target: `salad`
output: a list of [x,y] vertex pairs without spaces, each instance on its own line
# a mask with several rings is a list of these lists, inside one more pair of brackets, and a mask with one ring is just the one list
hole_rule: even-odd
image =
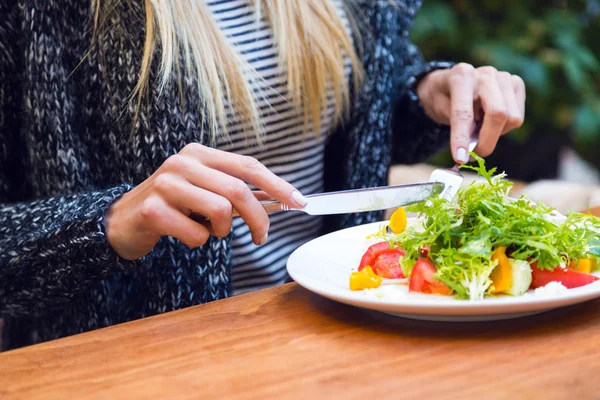
[[496,169],[487,170],[483,159],[472,153],[478,165],[462,167],[475,170],[482,179],[460,189],[455,199],[451,202],[439,197],[408,207],[408,211],[418,213],[418,224],[407,226],[406,211],[402,208],[396,210],[385,227],[371,236],[378,240],[364,253],[357,270],[350,275],[350,290],[360,290],[379,287],[383,283],[408,284],[410,292],[455,296],[459,299],[479,300],[489,296],[504,295],[521,296],[530,289],[557,287],[569,289],[589,284],[600,279],[591,273],[599,270],[600,244],[600,218],[585,213],[571,213],[565,217],[541,203],[534,204],[524,196],[517,199],[508,197],[512,183],[505,179],[507,174],[495,174]]

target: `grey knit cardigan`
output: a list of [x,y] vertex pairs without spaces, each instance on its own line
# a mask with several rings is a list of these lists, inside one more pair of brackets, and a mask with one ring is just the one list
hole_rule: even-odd
[[[230,239],[211,238],[205,246],[190,250],[174,238],[164,237],[149,255],[133,262],[118,258],[106,240],[102,215],[117,198],[148,177],[167,158],[192,141],[210,145],[201,134],[203,125],[198,94],[188,80],[183,80],[184,103],[174,86],[160,97],[153,88],[143,105],[138,123],[131,129],[134,106],[128,98],[137,80],[144,33],[144,14],[141,0],[122,1],[107,21],[109,28],[98,39],[91,52],[77,68],[92,43],[91,32],[93,11],[89,0],[0,0],[0,317],[4,318],[3,348],[14,348],[224,298],[230,295]],[[386,1],[354,0],[361,12],[363,61],[367,77],[352,107],[351,117],[334,133],[326,149],[325,187],[332,190],[385,185],[391,161],[411,163],[420,161],[447,142],[447,128],[436,125],[424,115],[412,90],[418,78],[435,68],[449,67],[447,63],[425,63],[409,38],[409,29],[421,2],[417,0],[397,0],[395,6]],[[327,219],[327,231],[378,220],[380,213],[365,213]],[[156,71],[152,71],[150,86],[156,88]]]

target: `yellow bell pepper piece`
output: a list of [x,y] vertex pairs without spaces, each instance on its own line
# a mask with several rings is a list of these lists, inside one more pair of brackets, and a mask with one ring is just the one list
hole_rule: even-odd
[[498,263],[492,272],[490,277],[493,283],[493,287],[490,293],[501,293],[509,290],[512,284],[512,275],[511,266],[508,258],[506,255],[506,246],[499,246],[494,252],[492,256],[492,260],[497,260]]
[[590,274],[594,268],[596,263],[596,259],[588,258],[584,259],[583,259],[576,261],[571,261],[569,265],[569,268],[573,269],[579,272]]
[[394,234],[399,234],[403,232],[406,228],[407,224],[407,216],[405,211],[403,207],[399,207],[391,216],[389,226]]
[[382,279],[380,276],[376,275],[370,266],[367,266],[358,272],[353,272],[350,277],[350,290],[361,290],[371,288],[376,288],[381,285]]

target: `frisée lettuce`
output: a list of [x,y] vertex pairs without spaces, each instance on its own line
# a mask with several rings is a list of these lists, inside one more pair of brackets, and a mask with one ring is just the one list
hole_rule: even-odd
[[491,256],[498,247],[507,248],[510,259],[526,261],[540,270],[552,270],[565,267],[578,260],[600,257],[600,219],[589,214],[572,213],[565,217],[541,203],[534,204],[525,197],[513,198],[508,196],[513,184],[502,173],[496,174],[496,168],[488,170],[483,159],[473,153],[477,166],[465,165],[461,168],[475,170],[482,179],[461,188],[453,202],[439,197],[408,207],[408,211],[417,213],[422,222],[421,226],[409,226],[400,234],[379,233],[380,237],[389,242],[391,247],[399,243],[405,253],[399,258],[404,277],[410,277],[412,270],[424,251],[437,268],[434,278],[446,284],[457,298],[476,300],[493,293],[492,272],[499,262]]

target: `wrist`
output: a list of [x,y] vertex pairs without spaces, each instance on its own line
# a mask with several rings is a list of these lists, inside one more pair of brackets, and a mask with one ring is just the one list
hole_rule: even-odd
[[106,211],[103,217],[103,222],[107,240],[110,246],[116,254],[125,259],[131,259],[126,257],[121,248],[121,244],[123,241],[120,236],[122,229],[120,226],[119,217],[119,205],[127,195],[127,193],[114,202]]
[[[140,229],[137,225],[134,217],[136,213],[133,209],[132,198],[136,195],[131,192],[125,194],[111,205],[106,212],[103,218],[107,241],[115,253],[121,258],[132,261],[141,258],[151,250],[158,238],[151,238]],[[142,245],[146,242],[150,244],[146,246]]]

